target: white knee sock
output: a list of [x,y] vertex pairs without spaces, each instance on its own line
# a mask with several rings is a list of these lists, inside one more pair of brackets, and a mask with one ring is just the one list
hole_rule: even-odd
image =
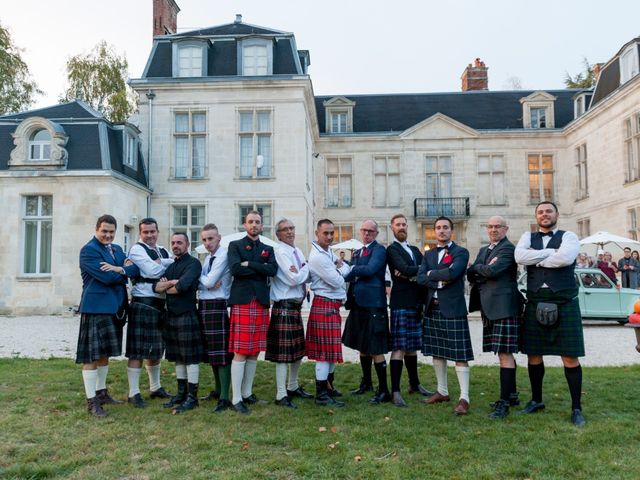
[[181,380],[185,380],[188,378],[187,375],[187,366],[184,364],[180,364],[176,363],[175,367],[176,375],[176,379]]
[[279,400],[287,396],[286,387],[286,381],[288,366],[288,364],[284,363],[276,363],[276,385],[277,389],[276,394],[276,400]]
[[86,398],[89,399],[96,397],[97,370],[82,370],[83,381],[85,390]]
[[236,404],[242,401],[242,386],[245,370],[246,361],[241,362],[233,360],[231,366],[231,374],[232,396],[232,403]]
[[199,382],[199,364],[190,364],[186,366],[188,383],[193,384],[198,384]]
[[448,395],[448,389],[447,366],[447,360],[440,358],[433,358],[433,365],[435,372],[437,380],[437,391],[443,395]]
[[97,377],[96,390],[101,390],[106,389],[106,380],[109,368],[108,364],[105,366],[98,366],[97,369]]
[[332,363],[328,364],[330,365],[329,369],[329,373],[334,373],[337,364],[332,362]]
[[257,360],[253,359],[247,359],[245,365],[244,377],[242,383],[242,397],[245,398],[249,397],[252,393],[253,383],[257,366]]
[[316,379],[319,381],[325,381],[327,380],[330,369],[330,363],[328,362],[316,362],[315,370],[316,372]]
[[134,397],[135,395],[140,393],[139,382],[142,368],[135,368],[127,367],[127,373],[129,388],[129,397]]
[[464,399],[468,402],[470,401],[469,394],[470,372],[470,366],[456,366],[455,369],[458,380],[460,387],[460,399]]
[[287,389],[293,391],[299,388],[298,377],[299,368],[302,360],[295,361],[297,362],[289,364],[289,377]]
[[151,392],[155,392],[161,388],[161,382],[160,378],[161,368],[160,364],[155,365],[147,365],[146,368],[149,380],[149,388]]

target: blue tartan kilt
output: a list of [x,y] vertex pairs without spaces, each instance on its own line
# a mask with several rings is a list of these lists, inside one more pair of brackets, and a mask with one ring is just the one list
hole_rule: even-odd
[[468,323],[466,316],[462,318],[444,318],[439,309],[430,309],[425,313],[423,325],[423,342],[422,351],[423,355],[441,358],[452,361],[466,362],[474,359],[473,352]]
[[92,363],[102,358],[120,356],[122,352],[122,341],[123,331],[122,327],[118,327],[114,321],[115,315],[109,314],[82,314],[81,318],[78,338],[76,358],[75,363],[79,364]]
[[204,350],[196,311],[190,311],[183,314],[177,315],[168,314],[167,319],[167,325],[165,331],[166,351],[165,356],[167,360],[174,362],[188,365],[200,363],[203,357]]
[[409,309],[395,309],[391,311],[391,335],[392,351],[397,351],[412,352],[421,350],[422,346],[422,320],[417,308],[411,308]]
[[520,321],[519,317],[512,317],[494,320],[489,320],[482,313],[483,331],[483,352],[504,353],[518,353],[520,344]]
[[166,313],[148,305],[137,302],[132,302],[128,318],[127,329],[126,351],[125,356],[130,359],[143,359],[158,360],[162,358],[164,352],[163,325],[164,318]]

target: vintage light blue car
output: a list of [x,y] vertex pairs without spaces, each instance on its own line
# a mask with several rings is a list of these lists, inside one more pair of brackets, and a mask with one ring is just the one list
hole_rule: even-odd
[[[592,319],[617,321],[622,324],[627,323],[628,317],[634,310],[634,303],[640,299],[640,290],[625,288],[616,288],[615,284],[600,270],[596,268],[575,268],[575,274],[576,282],[579,287],[579,304],[583,319]],[[519,290],[526,296],[526,272],[519,277]]]

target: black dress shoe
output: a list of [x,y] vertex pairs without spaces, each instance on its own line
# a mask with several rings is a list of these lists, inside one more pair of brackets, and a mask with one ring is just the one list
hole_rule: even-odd
[[405,401],[402,397],[400,393],[401,392],[393,392],[392,397],[392,403],[397,407],[407,407],[407,405]]
[[233,406],[229,400],[224,399],[220,399],[217,404],[215,408],[213,410],[214,413],[220,413],[228,409],[234,408],[233,407]]
[[360,383],[359,387],[351,391],[351,394],[356,395],[360,395],[364,394],[368,392],[372,392],[373,388],[372,384],[368,384],[364,382],[364,380]]
[[153,399],[159,398],[160,399],[171,398],[172,395],[166,391],[162,386],[158,389],[150,392],[150,398]]
[[291,398],[296,397],[302,398],[305,399],[310,399],[314,398],[314,395],[310,394],[303,389],[300,385],[297,389],[293,390],[287,390],[287,396]]
[[292,403],[288,396],[286,396],[279,400],[275,400],[275,404],[279,406],[288,408],[292,409],[296,409],[297,407],[296,405]]
[[250,396],[245,398],[243,397],[242,401],[246,404],[252,405],[253,404],[257,404],[259,401],[256,395],[255,394],[251,394]]
[[530,414],[545,409],[545,404],[542,402],[537,402],[533,400],[530,400],[525,406],[525,407],[517,413],[522,414]]
[[113,399],[109,394],[107,389],[99,389],[101,390],[96,390],[96,397],[101,405],[112,404],[122,404],[126,402],[119,400],[117,400]]
[[200,398],[201,401],[207,401],[218,400],[220,397],[220,392],[219,392],[215,390],[211,390],[209,394],[205,396]]
[[369,401],[369,403],[375,405],[377,404],[390,402],[392,399],[391,394],[388,392],[377,392]]
[[410,395],[411,394],[418,393],[426,397],[430,397],[430,396],[434,395],[435,392],[427,389],[420,384],[419,384],[415,387],[410,386],[408,391]]
[[250,411],[243,401],[241,401],[235,404],[232,404],[232,408],[237,412],[241,414],[247,415],[250,414]]
[[501,399],[496,402],[494,402],[495,406],[493,411],[487,416],[491,419],[503,419],[507,417],[509,412],[509,402]]
[[571,418],[571,422],[577,427],[584,427],[586,423],[586,421],[582,413],[581,409],[574,409],[572,412]]
[[[519,392],[514,392],[516,393],[511,393],[509,396],[509,406],[511,407],[520,405],[519,396]],[[490,406],[492,410],[496,408],[498,401],[490,403]]]
[[144,408],[147,406],[144,402],[140,393],[136,393],[133,397],[128,397],[127,403],[131,404],[136,408]]

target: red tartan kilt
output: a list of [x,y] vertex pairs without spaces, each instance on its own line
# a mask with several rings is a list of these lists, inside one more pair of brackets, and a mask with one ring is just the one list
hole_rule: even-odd
[[266,350],[267,340],[267,335],[269,324],[269,308],[262,305],[254,297],[249,304],[231,305],[230,328],[229,351],[241,355],[256,355]]
[[341,324],[342,320],[339,312],[341,304],[340,300],[335,301],[322,297],[315,296],[311,308],[307,324],[306,343],[306,351],[308,359],[312,360],[336,363],[343,363],[341,335]]

